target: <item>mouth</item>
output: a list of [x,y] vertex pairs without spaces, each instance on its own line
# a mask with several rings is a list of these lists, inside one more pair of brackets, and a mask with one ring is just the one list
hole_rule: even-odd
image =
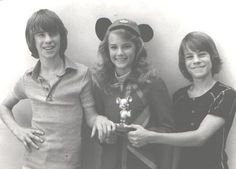
[[55,46],[53,45],[49,45],[51,46],[43,46],[43,49],[46,50],[50,50],[54,49]]
[[201,69],[207,67],[204,65],[202,66],[197,66],[190,68],[193,69]]
[[115,61],[123,62],[127,60],[129,58],[123,57],[115,57]]

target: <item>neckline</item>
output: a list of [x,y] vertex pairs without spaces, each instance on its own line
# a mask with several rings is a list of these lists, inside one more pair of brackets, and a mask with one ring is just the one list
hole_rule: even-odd
[[115,78],[116,78],[118,82],[123,83],[127,77],[128,77],[131,72],[131,71],[128,72],[120,76],[118,76],[118,75],[115,71]]
[[191,85],[188,86],[186,90],[186,92],[187,96],[191,99],[196,99],[201,97],[205,95],[211,91],[219,82],[217,81],[207,90],[205,90],[207,91],[202,94],[198,96],[190,96],[189,92],[188,91],[191,86]]

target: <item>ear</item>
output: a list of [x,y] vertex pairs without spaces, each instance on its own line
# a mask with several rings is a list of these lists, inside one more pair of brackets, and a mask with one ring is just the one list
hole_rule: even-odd
[[140,29],[141,36],[144,42],[147,42],[151,40],[154,34],[153,30],[149,25],[145,24],[140,24],[139,26],[138,24],[139,31]]
[[98,38],[102,41],[108,28],[112,23],[108,18],[99,18],[96,23],[95,28],[96,34]]
[[120,102],[120,98],[118,96],[116,99],[116,103],[119,104]]
[[131,100],[133,100],[131,96],[128,96],[127,99],[129,103],[133,101]]

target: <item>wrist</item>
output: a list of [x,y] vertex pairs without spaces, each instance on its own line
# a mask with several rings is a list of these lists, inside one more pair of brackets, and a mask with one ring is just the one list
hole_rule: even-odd
[[97,114],[96,119],[101,118],[105,118],[106,119],[108,118],[102,115],[98,115]]
[[156,143],[156,139],[155,138],[156,132],[150,131],[148,133],[148,139],[147,140],[149,144],[151,144]]
[[16,126],[11,129],[11,130],[13,134],[17,137],[20,129],[20,126]]
[[100,115],[96,114],[97,115],[92,118],[94,120],[90,120],[93,127],[94,124],[95,125],[99,117],[99,116]]

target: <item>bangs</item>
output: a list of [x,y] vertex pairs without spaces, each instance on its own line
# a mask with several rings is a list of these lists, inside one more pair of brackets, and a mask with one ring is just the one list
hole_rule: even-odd
[[196,38],[192,37],[192,38],[187,40],[184,46],[184,50],[189,49],[192,51],[197,52],[201,51],[205,51],[209,53],[211,51],[211,47],[207,40],[203,37],[200,37]]
[[41,15],[38,15],[35,17],[34,24],[32,24],[32,28],[31,29],[33,34],[41,32],[59,32],[58,24],[56,22],[55,18],[49,17],[51,16],[46,17]]

